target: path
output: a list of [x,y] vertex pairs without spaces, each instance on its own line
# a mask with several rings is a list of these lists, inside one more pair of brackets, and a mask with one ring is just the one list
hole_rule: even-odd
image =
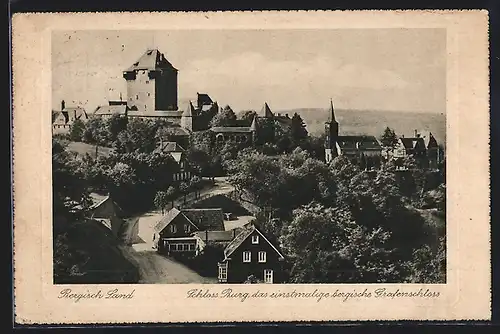
[[[158,254],[153,247],[153,242],[152,238],[154,231],[154,227],[163,215],[157,211],[151,211],[138,216],[127,219],[124,224],[124,230],[122,234],[122,239],[125,244],[121,249],[125,256],[138,268],[140,276],[140,283],[217,283],[216,278],[203,277],[183,264],[165,256]],[[201,199],[220,194],[231,193],[235,189],[223,178],[216,178],[214,185],[201,191],[199,197],[193,198],[185,203],[182,197],[174,201],[174,206],[187,206]]]
[[188,283],[215,284],[217,283],[217,278],[203,277],[188,267],[170,258],[158,254],[152,249],[148,250],[138,251],[130,246],[123,246],[122,251],[127,258],[138,268],[140,277],[139,283],[149,284],[156,283],[184,284]]

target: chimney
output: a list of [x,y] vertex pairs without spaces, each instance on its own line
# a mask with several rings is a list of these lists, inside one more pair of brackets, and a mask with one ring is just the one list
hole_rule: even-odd
[[414,137],[418,137],[418,132],[415,128],[414,133]]
[[208,230],[205,230],[205,241],[208,242]]
[[233,240],[236,236],[236,229],[233,229]]
[[64,110],[65,108],[65,102],[63,99],[61,102],[61,110]]

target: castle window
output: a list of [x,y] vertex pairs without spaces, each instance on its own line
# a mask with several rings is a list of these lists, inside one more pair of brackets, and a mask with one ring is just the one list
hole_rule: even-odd
[[139,96],[137,94],[136,97],[137,101],[139,98]]
[[147,95],[150,96],[150,92],[148,92]]
[[146,80],[145,83],[148,84],[149,84],[149,80]]

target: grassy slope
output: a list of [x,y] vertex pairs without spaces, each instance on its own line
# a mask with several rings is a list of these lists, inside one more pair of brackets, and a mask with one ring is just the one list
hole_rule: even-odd
[[[431,131],[438,141],[444,144],[446,127],[444,115],[431,113],[404,112],[384,111],[352,110],[344,110],[340,109],[336,111],[336,117],[339,124],[339,131],[341,135],[348,135],[363,134],[379,136],[387,126],[394,129],[398,135],[412,136],[414,129]],[[328,118],[328,110],[319,108],[303,108],[297,109],[274,112],[283,114],[288,113],[290,117],[296,112],[302,117],[307,125],[308,131],[312,134],[321,134],[324,130],[324,123]]]
[[[91,156],[95,156],[96,149],[95,145],[79,142],[69,142],[67,149],[70,151],[77,153],[81,155],[85,155],[87,153],[91,155]],[[112,150],[111,148],[105,147],[100,146],[98,149],[98,155],[103,156],[109,156]]]

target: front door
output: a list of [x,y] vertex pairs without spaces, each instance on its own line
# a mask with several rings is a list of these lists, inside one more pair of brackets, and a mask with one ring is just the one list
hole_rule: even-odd
[[264,283],[268,283],[272,284],[273,282],[273,270],[267,269],[265,269],[264,272]]

